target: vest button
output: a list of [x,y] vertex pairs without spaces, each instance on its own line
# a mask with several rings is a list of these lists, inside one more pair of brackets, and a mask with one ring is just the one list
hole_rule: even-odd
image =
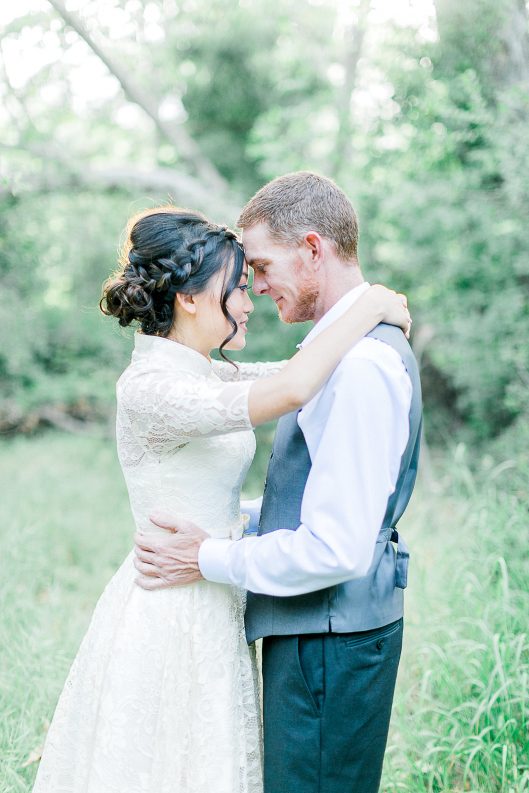
[[378,651],[382,650],[382,649],[384,645],[384,640],[382,639],[378,639],[376,643],[376,647]]

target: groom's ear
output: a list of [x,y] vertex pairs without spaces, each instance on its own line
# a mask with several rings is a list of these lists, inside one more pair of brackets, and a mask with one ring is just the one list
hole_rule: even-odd
[[183,310],[190,314],[196,314],[196,303],[194,299],[193,295],[190,295],[181,293],[177,293],[175,297],[175,301],[179,306]]
[[322,237],[316,232],[311,231],[306,234],[304,238],[304,244],[309,255],[312,266],[316,269],[318,269],[323,260],[324,247]]

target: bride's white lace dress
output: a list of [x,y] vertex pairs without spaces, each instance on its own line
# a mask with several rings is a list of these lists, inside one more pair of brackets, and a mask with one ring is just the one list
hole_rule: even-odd
[[[244,593],[236,589],[204,581],[189,586],[148,592],[136,586],[131,552],[103,592],[63,690],[49,731],[33,793],[262,793],[260,724],[255,659],[244,637]],[[248,391],[252,379],[272,372],[275,365],[241,364],[239,374],[230,364],[211,363],[199,353],[168,339],[138,335],[131,363],[118,382],[117,443],[136,527],[143,532],[162,532],[148,521],[153,511],[190,518],[215,537],[235,537],[241,534],[240,488],[254,454],[255,442],[248,414]]]

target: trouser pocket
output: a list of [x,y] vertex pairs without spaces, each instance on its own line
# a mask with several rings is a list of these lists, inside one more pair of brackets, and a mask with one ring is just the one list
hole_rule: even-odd
[[321,635],[301,635],[297,637],[297,654],[300,678],[315,712],[319,717],[323,707],[324,693],[324,637]]

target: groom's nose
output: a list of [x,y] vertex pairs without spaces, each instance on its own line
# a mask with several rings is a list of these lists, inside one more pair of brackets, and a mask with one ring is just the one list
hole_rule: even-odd
[[254,294],[258,295],[262,295],[267,290],[268,286],[264,277],[260,275],[254,273],[253,286],[252,286]]

